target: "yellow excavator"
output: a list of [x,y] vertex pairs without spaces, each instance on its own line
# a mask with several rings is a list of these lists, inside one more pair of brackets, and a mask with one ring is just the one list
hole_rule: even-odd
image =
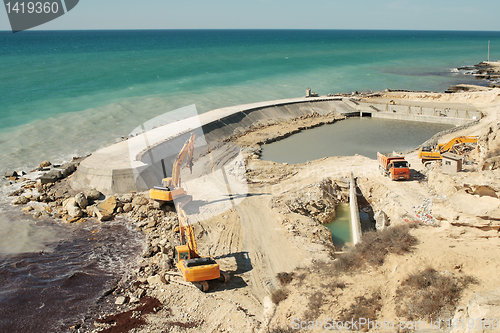
[[193,132],[189,138],[185,143],[174,162],[172,172],[172,177],[163,178],[161,186],[156,186],[152,189],[150,189],[150,197],[155,200],[161,202],[171,202],[176,199],[180,199],[186,195],[186,199],[182,201],[186,203],[190,201],[190,198],[181,186],[180,170],[185,158],[187,157],[186,165],[192,173],[193,161],[192,163],[195,140],[195,135]]
[[439,144],[434,147],[424,147],[420,148],[418,152],[418,156],[424,164],[428,162],[442,159],[442,154],[450,151],[456,153],[462,153],[458,149],[458,145],[463,144],[476,144],[478,137],[476,136],[459,136],[461,137],[456,137],[446,143]]
[[197,250],[197,246],[193,227],[189,222],[188,218],[180,203],[177,206],[177,213],[179,221],[179,229],[181,245],[176,246],[174,250],[174,258],[177,267],[184,280],[190,282],[197,284],[197,287],[204,292],[208,291],[209,286],[207,281],[216,279],[225,283],[229,281],[230,277],[228,273],[220,271],[220,268],[216,261],[210,256],[200,256]]

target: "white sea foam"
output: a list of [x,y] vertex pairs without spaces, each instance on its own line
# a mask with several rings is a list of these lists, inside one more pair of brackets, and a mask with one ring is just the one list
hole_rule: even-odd
[[53,227],[36,225],[30,218],[21,218],[17,217],[14,222],[13,218],[6,219],[3,214],[0,217],[0,255],[43,251],[48,252],[53,250],[52,244],[61,239],[58,235],[58,232]]

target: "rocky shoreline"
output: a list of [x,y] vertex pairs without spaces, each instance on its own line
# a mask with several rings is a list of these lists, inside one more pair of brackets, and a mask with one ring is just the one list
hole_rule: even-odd
[[[467,66],[456,68],[460,71],[464,72],[464,74],[473,76],[477,79],[481,79],[486,80],[490,83],[489,86],[491,88],[500,87],[500,62],[489,62],[485,61],[477,64],[473,66]],[[458,87],[456,91],[466,91],[469,89],[462,87],[463,88]]]

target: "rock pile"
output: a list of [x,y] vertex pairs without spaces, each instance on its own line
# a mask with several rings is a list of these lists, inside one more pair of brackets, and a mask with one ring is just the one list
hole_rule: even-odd
[[347,202],[347,193],[343,191],[339,185],[335,183],[329,178],[325,178],[317,183],[308,186],[293,193],[288,192],[281,196],[282,200],[285,198],[290,198],[283,201],[287,208],[291,211],[306,216],[311,217],[321,224],[329,223],[336,217],[335,208],[340,202]]
[[305,187],[299,190],[289,191],[271,199],[271,207],[278,210],[283,217],[281,223],[293,237],[304,237],[309,244],[314,243],[321,246],[323,251],[326,249],[325,255],[329,256],[333,254],[336,250],[333,244],[331,231],[323,224],[331,222],[335,217],[335,209],[339,202],[348,202],[348,186],[340,182],[334,182],[329,178],[325,178],[320,181]]

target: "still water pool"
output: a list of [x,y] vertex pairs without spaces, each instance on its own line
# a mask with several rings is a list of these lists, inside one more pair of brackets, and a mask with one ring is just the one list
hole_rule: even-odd
[[293,164],[302,163],[330,156],[353,156],[357,154],[376,159],[377,151],[386,152],[409,150],[415,148],[439,132],[454,127],[453,125],[427,123],[411,121],[391,120],[367,117],[363,118],[354,117],[331,124],[303,131],[279,141],[268,144],[262,146],[262,159],[276,162]]
[[346,246],[351,246],[352,244],[351,228],[350,221],[350,207],[348,203],[344,203],[336,206],[336,218],[330,223],[324,225],[329,228],[332,234],[333,243],[341,247],[345,245]]

